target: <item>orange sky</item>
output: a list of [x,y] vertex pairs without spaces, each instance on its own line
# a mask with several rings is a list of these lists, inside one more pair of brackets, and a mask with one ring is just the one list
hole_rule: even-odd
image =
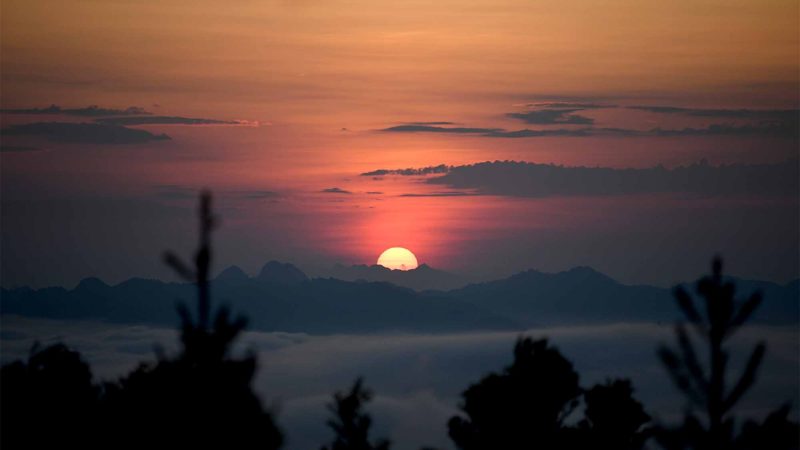
[[[230,227],[243,227],[226,263],[245,257],[254,265],[268,253],[305,262],[372,263],[383,248],[400,244],[416,251],[421,260],[447,268],[481,269],[481,254],[496,262],[517,251],[507,237],[569,229],[577,213],[587,222],[604,223],[602,212],[578,201],[537,201],[492,197],[400,197],[437,190],[419,180],[359,177],[360,173],[374,170],[511,159],[560,164],[613,167],[677,166],[706,158],[712,163],[773,163],[797,156],[796,140],[753,135],[656,137],[646,136],[553,137],[505,139],[458,133],[390,133],[377,130],[415,122],[453,122],[448,127],[514,130],[537,128],[507,115],[527,111],[527,102],[566,101],[621,105],[614,109],[588,109],[576,113],[594,120],[593,126],[637,130],[698,128],[720,124],[722,119],[650,113],[624,108],[633,105],[662,105],[698,108],[797,109],[800,84],[800,6],[796,0],[647,0],[315,1],[311,0],[251,1],[3,0],[1,19],[0,71],[3,108],[103,106],[113,108],[139,106],[159,115],[247,121],[258,126],[141,126],[151,132],[168,134],[173,140],[116,147],[5,140],[47,150],[43,152],[3,153],[2,166],[7,201],[101,196],[150,199],[166,186],[191,189],[208,186],[219,192],[272,191],[280,197],[244,212],[230,199]],[[567,257],[550,257],[559,268],[581,263],[602,264],[602,250],[587,256],[576,249]],[[82,118],[2,115],[3,127],[41,120],[78,121]],[[605,269],[633,281],[640,264],[632,261],[627,269],[610,264]],[[80,257],[85,276],[109,264]],[[287,233],[285,242],[260,238],[260,233]],[[335,187],[353,193],[336,196],[320,192]],[[188,200],[172,198],[158,202],[185,205]],[[707,261],[704,255],[691,270],[703,270]],[[513,264],[527,265],[519,254]],[[31,234],[31,243],[45,238]]]

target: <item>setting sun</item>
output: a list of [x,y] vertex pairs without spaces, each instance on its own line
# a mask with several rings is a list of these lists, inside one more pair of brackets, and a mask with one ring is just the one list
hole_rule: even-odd
[[379,257],[377,261],[377,264],[392,270],[409,270],[416,269],[418,266],[417,258],[412,252],[405,248],[401,247],[393,247],[384,251]]

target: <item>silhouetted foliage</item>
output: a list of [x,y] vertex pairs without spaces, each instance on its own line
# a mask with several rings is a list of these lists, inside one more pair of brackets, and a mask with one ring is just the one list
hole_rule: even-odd
[[27,363],[18,361],[5,365],[0,372],[0,394],[2,398],[2,448],[57,448],[67,443],[79,443],[86,445],[93,426],[93,421],[98,415],[99,389],[93,384],[90,367],[82,360],[78,352],[68,349],[64,344],[58,344],[42,349],[36,344],[31,350]]
[[766,419],[761,423],[750,420],[744,423],[741,432],[734,445],[735,450],[757,450],[761,449],[782,450],[800,449],[800,425],[788,419],[790,405],[786,404],[768,415]]
[[335,417],[326,423],[335,431],[336,435],[330,446],[323,446],[321,450],[388,450],[390,446],[390,441],[383,439],[372,445],[369,440],[369,430],[372,423],[371,417],[362,410],[363,405],[372,399],[372,393],[363,386],[363,379],[358,378],[354,383],[349,392],[336,392],[333,397],[334,401],[328,405],[328,408]]
[[[797,448],[797,433],[793,435],[794,444],[789,441],[774,440],[790,435],[785,430],[798,427],[787,420],[788,409],[780,409],[774,413],[761,425],[749,421],[737,438],[732,411],[735,405],[753,385],[766,350],[765,342],[758,343],[750,355],[739,379],[727,390],[726,374],[730,355],[724,344],[751,316],[762,301],[760,292],[752,293],[745,301],[735,301],[735,284],[722,278],[722,260],[716,257],[712,263],[712,274],[699,280],[696,287],[697,294],[703,299],[706,314],[701,314],[689,294],[681,287],[675,288],[675,296],[678,304],[690,325],[707,344],[710,361],[707,368],[701,364],[691,338],[684,323],[676,324],[678,350],[663,347],[659,349],[659,355],[675,384],[689,400],[690,406],[682,425],[676,429],[662,429],[656,436],[662,446],[669,449],[720,450],[743,448]],[[759,445],[758,440],[774,442],[774,446]],[[693,412],[693,408],[700,408],[703,413],[700,418]],[[768,437],[764,436],[766,430],[775,430],[774,434]]]
[[458,447],[465,450],[483,449],[555,448],[569,436],[568,431],[564,425],[564,419],[576,408],[581,391],[578,383],[579,379],[570,362],[563,357],[557,349],[548,346],[547,340],[533,340],[529,338],[519,338],[514,349],[514,362],[502,372],[489,374],[478,383],[471,386],[463,393],[463,403],[461,408],[468,418],[454,416],[448,423],[450,437]]
[[251,382],[256,369],[256,360],[253,354],[241,359],[233,359],[230,355],[231,345],[245,327],[246,321],[242,316],[232,321],[228,308],[219,308],[210,324],[209,270],[212,257],[210,235],[217,220],[211,215],[211,194],[205,193],[201,196],[200,217],[200,244],[194,258],[193,268],[171,253],[165,254],[165,261],[184,279],[196,283],[198,292],[197,319],[193,319],[187,307],[182,304],[177,308],[182,321],[181,330],[182,351],[173,360],[162,356],[155,366],[144,364],[116,384],[107,386],[107,408],[112,421],[106,425],[113,435],[126,436],[125,442],[133,445],[158,443],[178,447],[258,448],[271,449],[280,447],[283,438],[268,412],[264,411],[258,398],[252,390]]
[[49,444],[85,448],[190,448],[245,448],[278,449],[282,442],[282,435],[252,389],[251,384],[256,368],[256,359],[252,354],[242,359],[231,358],[231,345],[247,324],[243,318],[231,319],[228,308],[219,308],[210,322],[209,270],[212,257],[210,237],[215,221],[211,213],[211,195],[205,192],[201,197],[200,218],[200,244],[191,267],[169,252],[164,259],[185,279],[196,283],[198,292],[196,321],[184,304],[179,305],[178,312],[181,318],[181,351],[172,359],[160,353],[157,364],[143,364],[116,383],[106,383],[102,390],[92,384],[90,367],[80,360],[80,355],[59,344],[40,351],[34,350],[27,364],[16,362],[2,368],[3,448],[46,448]]
[[584,413],[585,418],[579,422],[576,434],[576,439],[580,439],[580,448],[593,448],[623,450],[637,450],[643,448],[645,441],[650,437],[650,430],[643,427],[652,419],[645,411],[643,405],[633,397],[633,389],[630,380],[619,379],[599,384],[584,392],[584,402],[586,406]]

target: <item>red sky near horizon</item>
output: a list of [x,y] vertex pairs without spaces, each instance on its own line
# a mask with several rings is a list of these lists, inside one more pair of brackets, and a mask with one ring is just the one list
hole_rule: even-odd
[[[622,168],[678,167],[705,159],[711,164],[777,164],[798,158],[797,111],[800,104],[800,5],[791,0],[673,1],[351,1],[136,2],[4,0],[1,23],[3,243],[2,284],[71,284],[93,274],[112,282],[135,276],[166,276],[157,259],[163,247],[192,248],[192,208],[198,188],[212,188],[225,225],[220,232],[218,267],[238,263],[251,273],[270,258],[289,261],[320,275],[332,264],[373,264],[383,249],[403,245],[434,267],[490,278],[529,268],[555,271],[588,264],[626,282],[668,283],[702,273],[714,252],[729,256],[733,273],[783,282],[797,276],[798,195],[767,198],[745,192],[714,199],[671,192],[635,192],[622,195],[533,195],[491,191],[480,179],[469,189],[427,182],[435,176],[361,176],[369,171],[511,160],[571,166]],[[77,109],[92,105],[121,111],[134,105],[156,116],[232,121],[236,124],[133,124],[126,127],[172,138],[129,143],[94,141],[19,126],[38,123],[94,123],[99,117],[82,114],[35,114],[21,110],[51,106]]]

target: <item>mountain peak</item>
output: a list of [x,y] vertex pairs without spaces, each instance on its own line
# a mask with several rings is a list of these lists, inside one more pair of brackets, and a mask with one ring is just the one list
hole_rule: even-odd
[[576,267],[560,273],[566,276],[577,277],[584,279],[593,279],[599,281],[609,282],[616,283],[616,281],[607,275],[592,268],[588,266],[576,266]]
[[240,282],[245,281],[249,279],[248,275],[238,266],[233,265],[223,270],[223,271],[218,274],[214,280],[218,282]]
[[307,275],[295,266],[289,263],[283,263],[273,260],[265,264],[262,268],[258,276],[259,280],[271,283],[284,284],[294,284],[309,280],[308,279]]
[[110,286],[104,282],[96,277],[89,277],[81,280],[78,284],[75,289],[77,290],[90,291],[95,291],[101,289],[107,288]]

